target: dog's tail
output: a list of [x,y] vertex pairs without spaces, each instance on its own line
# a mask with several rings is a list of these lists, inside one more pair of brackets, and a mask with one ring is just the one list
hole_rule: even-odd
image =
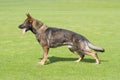
[[88,44],[89,48],[90,48],[96,51],[100,52],[104,52],[106,51],[102,48],[98,46],[93,45],[92,43],[88,42]]

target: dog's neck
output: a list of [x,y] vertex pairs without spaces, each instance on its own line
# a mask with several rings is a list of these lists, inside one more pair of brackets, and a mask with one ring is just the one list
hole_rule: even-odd
[[46,26],[48,25],[46,25],[40,21],[36,20],[34,24],[33,25],[35,26],[32,26],[31,31],[35,34],[37,34],[45,32],[48,27]]
[[46,31],[48,27],[46,26],[48,25],[43,24],[37,31],[37,33],[42,33]]
[[32,27],[31,32],[35,34],[42,33],[46,31],[48,27],[44,24],[37,30],[33,28]]

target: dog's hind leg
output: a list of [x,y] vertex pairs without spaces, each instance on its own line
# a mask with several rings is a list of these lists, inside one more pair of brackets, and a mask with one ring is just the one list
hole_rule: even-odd
[[80,56],[80,58],[77,58],[79,59],[74,62],[81,62],[79,61],[83,60],[84,56],[84,54],[80,53],[77,48],[72,46],[68,46],[68,47],[71,52]]
[[39,62],[37,62],[41,65],[44,65],[47,60],[47,57],[49,49],[47,46],[44,46],[43,49],[43,59]]
[[100,61],[98,56],[97,53],[93,52],[85,52],[85,54],[89,55],[96,59],[96,64],[100,64]]

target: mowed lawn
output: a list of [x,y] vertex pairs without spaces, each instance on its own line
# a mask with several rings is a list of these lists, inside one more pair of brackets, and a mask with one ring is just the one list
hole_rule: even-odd
[[[120,23],[120,1],[118,0],[0,0],[0,80],[119,80],[120,78]],[[90,41],[96,45],[103,47],[107,51],[104,53],[98,53],[101,62],[100,66],[95,64],[95,60],[91,57],[86,55],[84,60],[83,61],[78,63],[74,62],[78,57],[77,55],[73,54],[68,50],[66,46],[53,49],[50,49],[49,56],[48,54],[49,59],[47,60],[47,64],[43,66],[37,65],[40,60],[42,56],[42,50],[38,43],[37,42],[34,35],[30,32],[27,32],[23,37],[22,32],[22,31],[18,29],[18,25],[19,25],[24,21],[26,17],[26,13],[30,13],[33,17],[39,20],[40,20],[49,26],[57,27],[66,29],[74,31],[87,37]]]

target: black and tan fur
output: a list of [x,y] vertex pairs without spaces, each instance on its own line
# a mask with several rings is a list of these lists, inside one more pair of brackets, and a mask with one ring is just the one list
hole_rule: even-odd
[[96,52],[94,51],[104,52],[104,49],[100,47],[96,46],[91,43],[90,42],[90,41],[83,36],[74,32],[68,30],[56,28],[49,27],[40,21],[37,20],[31,17],[30,14],[27,14],[27,19],[22,23],[24,24],[19,25],[19,28],[23,30],[23,33],[28,32],[26,31],[31,30],[35,35],[38,42],[39,42],[43,49],[43,58],[39,63],[39,64],[44,65],[47,59],[48,52],[50,48],[53,48],[61,46],[66,46],[64,45],[68,46],[69,50],[74,53],[78,54],[81,57],[75,62],[77,62],[81,61],[84,57],[85,54],[89,55],[95,58],[96,60],[96,64],[99,64],[100,62],[99,58],[98,57]]

